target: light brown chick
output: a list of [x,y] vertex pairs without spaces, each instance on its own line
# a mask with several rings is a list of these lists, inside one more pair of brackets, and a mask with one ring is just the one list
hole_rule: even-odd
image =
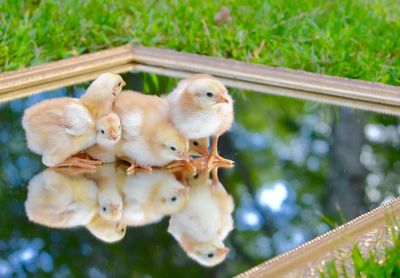
[[126,84],[120,75],[112,73],[107,72],[102,74],[95,79],[90,85],[80,99],[82,104],[87,108],[94,119],[98,119],[112,112],[112,106],[115,99],[121,92],[124,85]]
[[232,197],[227,193],[222,184],[213,185],[209,177],[208,169],[204,169],[199,171],[197,175],[189,179],[189,184],[190,190],[188,204],[183,210],[171,216],[169,224],[168,231],[179,243],[186,253],[190,257],[199,263],[206,266],[214,266],[220,263],[225,259],[229,249],[225,247],[223,242],[229,233],[233,228],[233,220],[232,215],[234,207]]
[[118,143],[117,150],[117,156],[122,159],[130,162],[132,167],[128,168],[128,173],[132,173],[136,167],[140,167],[151,170],[151,166],[165,166],[175,161],[180,161],[176,164],[181,164],[190,166],[188,152],[188,139],[177,130],[169,119],[169,107],[166,100],[157,96],[147,95],[131,91],[126,91],[118,96],[114,105],[114,110],[121,119],[123,134],[122,140]]
[[212,144],[209,156],[209,167],[212,168],[215,162],[226,164],[226,167],[232,167],[233,161],[220,157],[218,153],[218,140],[221,135],[231,128],[234,119],[233,106],[233,101],[224,85],[218,80],[210,75],[202,74],[196,74],[180,82],[177,87],[167,98],[171,108],[172,120],[180,132],[190,139],[202,138],[212,136]]

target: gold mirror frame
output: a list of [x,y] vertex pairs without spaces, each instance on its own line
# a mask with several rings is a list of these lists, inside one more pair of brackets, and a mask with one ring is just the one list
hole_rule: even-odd
[[[279,95],[383,113],[395,115],[400,115],[400,88],[382,84],[323,75],[294,70],[275,68],[225,59],[185,53],[163,49],[126,45],[124,46],[71,58],[38,66],[0,74],[0,103],[44,91],[58,88],[94,79],[99,73],[107,71],[119,73],[135,70],[182,78],[194,73],[202,72],[211,74],[221,79],[226,85],[269,94]],[[400,213],[400,198],[396,198],[390,202],[356,218],[339,227],[253,268],[237,276],[240,277],[281,277],[299,274],[320,262],[324,255],[337,249],[348,247],[361,240],[366,234],[377,233],[386,229],[388,217],[398,217]]]

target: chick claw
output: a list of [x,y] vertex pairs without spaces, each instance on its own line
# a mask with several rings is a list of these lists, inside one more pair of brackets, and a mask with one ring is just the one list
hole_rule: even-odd
[[102,165],[102,162],[98,160],[94,160],[81,158],[77,157],[70,157],[63,162],[57,165],[56,167],[77,167],[87,169],[96,169],[96,167]]
[[166,166],[166,169],[171,170],[169,171],[175,172],[186,171],[195,174],[197,173],[196,167],[189,162],[184,160],[180,160],[171,163]]
[[135,163],[131,163],[131,166],[127,169],[127,173],[128,175],[133,174],[137,171],[151,172],[152,171],[152,167],[151,166],[139,165]]
[[211,154],[208,158],[208,169],[211,169],[216,167],[225,168],[230,168],[234,167],[234,161],[227,159],[226,159],[222,157],[218,154]]

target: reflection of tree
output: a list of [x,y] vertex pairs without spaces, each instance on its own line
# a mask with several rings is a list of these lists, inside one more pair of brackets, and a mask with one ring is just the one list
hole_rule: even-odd
[[354,218],[362,213],[365,208],[364,197],[364,183],[367,172],[360,160],[361,150],[365,142],[364,129],[364,120],[365,116],[363,112],[340,108],[339,111],[339,118],[334,122],[329,157],[331,166],[329,175],[328,190],[326,195],[327,201],[327,213],[335,215],[340,214],[347,220]]

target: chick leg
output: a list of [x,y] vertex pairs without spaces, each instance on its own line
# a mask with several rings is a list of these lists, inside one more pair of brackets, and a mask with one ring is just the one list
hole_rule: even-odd
[[211,185],[213,188],[217,187],[220,183],[218,175],[218,167],[216,167],[211,170],[212,181]]
[[77,157],[70,157],[63,162],[61,163],[56,165],[55,167],[76,167],[88,169],[96,169],[96,166],[98,166],[102,164],[102,162],[97,160],[86,159]]
[[221,157],[218,152],[218,142],[219,136],[213,136],[212,139],[212,145],[210,153],[208,157],[208,167],[209,169],[213,168],[215,164],[219,164],[221,168],[222,167],[225,168],[229,168],[233,167],[234,163],[234,161]]

